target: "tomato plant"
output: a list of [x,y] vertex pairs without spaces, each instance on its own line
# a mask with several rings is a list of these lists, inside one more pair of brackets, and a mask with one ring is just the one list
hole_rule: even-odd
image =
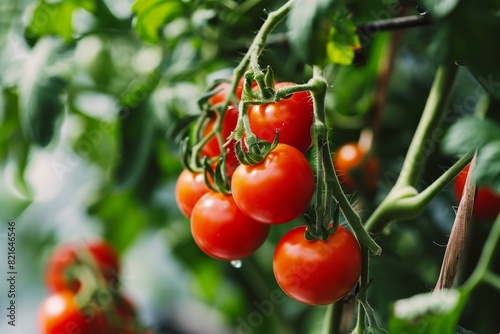
[[345,190],[352,192],[352,191],[361,190],[365,192],[372,192],[376,187],[379,177],[379,164],[378,160],[375,156],[367,154],[357,143],[351,142],[352,143],[347,143],[339,147],[333,158],[335,168],[337,171],[339,179]]
[[[227,139],[236,126],[238,117],[238,109],[233,106],[229,106],[225,114],[222,124],[221,134],[223,142]],[[221,153],[219,143],[216,137],[214,136],[205,144],[201,151],[201,156],[205,155],[209,157],[218,157]],[[227,156],[226,161],[229,172],[232,172],[239,162],[234,151],[234,140],[226,147]],[[215,118],[212,118],[206,126],[205,129],[205,137],[211,131],[215,123]]]
[[38,311],[38,327],[41,334],[79,333],[83,334],[102,333],[107,333],[107,331],[102,314],[100,312],[95,316],[90,316],[86,314],[82,308],[78,305],[78,301],[73,293],[67,290],[61,290],[52,294],[42,301]]
[[[25,333],[35,333],[33,318],[42,293],[72,292],[79,309],[91,311],[107,325],[106,333],[178,332],[183,333],[317,333],[370,333],[418,333],[438,334],[459,332],[500,333],[493,305],[498,301],[500,232],[497,201],[480,186],[476,197],[475,220],[496,220],[491,224],[469,225],[465,200],[458,206],[445,190],[455,180],[459,192],[460,172],[475,158],[476,182],[500,192],[500,121],[500,64],[495,33],[500,30],[500,5],[497,0],[409,1],[304,1],[282,0],[254,1],[128,1],[77,0],[41,1],[5,1],[0,39],[6,51],[1,53],[0,136],[0,215],[4,224],[0,236],[8,235],[8,265],[23,277],[10,277],[8,323],[0,323],[0,333],[20,324]],[[341,249],[321,258],[344,229],[353,234],[362,251],[361,275],[339,274],[347,265],[321,271],[319,266],[344,254]],[[79,241],[93,235],[108,241],[126,258],[123,284],[117,284],[121,266],[112,253],[104,254]],[[297,234],[294,245],[305,256],[279,261],[278,255],[292,250],[290,236]],[[75,244],[54,253],[45,269],[45,253],[70,239]],[[22,294],[26,312],[16,318],[16,297]],[[141,303],[128,305],[123,296],[138,296]],[[286,233],[297,224],[307,225],[306,231]],[[47,286],[29,279],[45,275]],[[138,316],[144,316],[151,328],[142,328]],[[342,298],[324,308],[308,307]],[[272,287],[276,280],[291,297]],[[227,81],[211,84],[222,72]],[[15,262],[22,258],[33,259],[33,265]],[[70,326],[57,332],[78,332]],[[181,166],[196,174],[179,173]],[[179,317],[184,309],[197,311]],[[276,254],[274,278],[271,258]],[[302,262],[317,255],[317,262]],[[206,186],[202,174],[212,179]],[[221,261],[213,262],[203,251]]]
[[273,259],[273,272],[278,283],[285,293],[297,301],[311,305],[324,305],[333,303],[344,297],[354,287],[361,273],[362,256],[358,242],[352,233],[346,228],[340,225],[327,241],[317,240],[309,241],[304,238],[305,226],[296,227],[283,236],[276,247]]
[[[312,142],[311,135],[311,127],[313,123],[313,105],[310,93],[306,92],[299,92],[273,103],[251,106],[248,111],[248,116],[253,133],[259,138],[271,142],[273,141],[277,130],[279,133],[279,142],[292,146],[304,153],[310,148]],[[280,82],[275,85],[276,90],[286,87],[296,85],[295,83],[287,82]]]
[[[492,221],[500,214],[500,194],[495,192],[490,188],[486,186],[479,186],[476,190],[476,192],[472,215],[475,218],[482,221]],[[457,202],[460,202],[467,177],[470,165],[469,165],[456,177],[454,184],[454,191]]]
[[193,208],[196,203],[203,195],[209,191],[209,189],[206,184],[204,175],[201,173],[193,173],[186,169],[182,171],[177,180],[175,188],[175,197],[177,205],[180,210],[188,219],[191,215]]
[[79,291],[81,284],[79,274],[82,269],[87,271],[89,266],[96,265],[107,284],[117,287],[118,281],[118,276],[120,269],[120,265],[117,253],[108,243],[103,240],[93,240],[80,245],[69,244],[63,245],[54,250],[47,262],[47,266],[45,270],[45,279],[47,287],[51,291],[59,291],[68,289],[74,292]]
[[236,205],[232,196],[214,192],[210,192],[201,197],[196,204],[193,210],[191,218],[191,232],[196,243],[206,254],[217,259],[224,260],[238,260],[247,257],[256,251],[263,243],[266,239],[269,232],[269,225],[263,224],[251,218],[243,213]]
[[303,154],[294,147],[284,144],[279,144],[257,165],[241,165],[236,168],[231,181],[232,192],[236,203],[241,210],[247,215],[258,221],[271,224],[279,224],[288,222],[296,218],[305,210],[311,199],[314,191],[314,177],[311,166]]

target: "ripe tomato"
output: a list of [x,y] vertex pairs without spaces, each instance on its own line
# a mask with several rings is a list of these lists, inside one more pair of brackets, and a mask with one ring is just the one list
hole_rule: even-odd
[[[238,119],[238,110],[235,106],[230,106],[224,115],[224,119],[222,125],[221,134],[224,141],[230,136],[232,132],[236,127]],[[214,136],[205,144],[201,151],[201,156],[216,157],[221,154],[220,148],[216,137]],[[226,161],[229,175],[239,163],[234,148],[234,141],[232,141],[230,145],[226,147],[227,155]],[[205,137],[211,131],[213,127],[215,122],[215,118],[210,120],[205,129],[204,133]]]
[[177,180],[175,190],[175,197],[177,205],[182,213],[188,218],[191,216],[192,210],[197,201],[206,193],[210,190],[209,189],[206,184],[204,180],[204,175],[200,173],[193,173],[186,169],[182,171]]
[[352,191],[361,190],[368,193],[375,190],[379,177],[379,164],[378,159],[374,156],[367,156],[367,153],[362,150],[357,143],[348,143],[341,146],[337,151],[333,159],[333,162],[342,186],[347,191]]
[[[301,92],[290,95],[292,96],[275,103],[251,106],[248,111],[248,116],[252,131],[258,138],[273,142],[277,129],[279,132],[279,142],[293,146],[303,153],[307,151],[310,147],[312,142],[311,133],[311,128],[314,119],[313,104],[311,96],[309,92]],[[275,89],[291,86],[296,84],[289,82],[282,82],[275,85]]]
[[[500,214],[500,193],[496,193],[490,188],[485,186],[481,186],[476,189],[477,190],[472,214],[475,219],[486,221],[492,221]],[[467,177],[470,165],[467,165],[464,169],[455,179],[454,186],[455,195],[458,203],[460,202]]]
[[39,333],[44,334],[76,333],[85,334],[94,334],[107,333],[103,315],[89,317],[85,313],[79,306],[74,294],[68,290],[63,290],[54,293],[43,300],[39,308],[37,322],[38,320]]
[[362,261],[362,254],[357,240],[351,232],[342,226],[338,226],[337,230],[330,237],[327,241],[309,241],[304,238],[306,226],[299,226],[286,233],[276,246],[273,261],[273,271],[278,284],[288,296],[302,303],[310,305],[323,305],[330,304],[342,298],[354,287],[361,273]]
[[239,208],[247,215],[258,221],[271,224],[278,224],[288,222],[296,218],[305,210],[311,199],[314,191],[314,177],[312,169],[304,155],[294,147],[284,144],[278,144],[274,150],[270,152],[262,162],[256,165],[241,165],[237,167],[233,175],[231,184],[233,197]]
[[[214,106],[225,101],[227,95],[230,89],[231,85],[229,82],[222,82],[215,87],[214,90],[218,90],[218,92],[212,96],[209,100],[209,103]],[[238,101],[242,100],[241,99],[243,89],[244,85],[244,78],[242,77],[239,82],[236,90],[235,95]],[[253,82],[252,87],[255,86]]]
[[50,291],[59,291],[68,289],[73,292],[77,292],[80,288],[81,284],[79,277],[75,277],[76,271],[72,269],[86,264],[80,263],[78,259],[87,259],[81,255],[87,255],[83,252],[88,252],[91,256],[91,260],[94,260],[108,284],[113,286],[117,286],[120,267],[118,256],[115,250],[108,243],[103,240],[95,240],[79,245],[69,244],[60,246],[53,252],[49,258],[46,269],[45,274],[46,285]]
[[236,205],[232,196],[214,192],[209,192],[202,197],[196,204],[193,210],[191,218],[191,231],[196,243],[206,254],[217,259],[224,260],[236,260],[244,258],[255,252],[262,244],[266,239],[269,232],[269,225],[260,223],[245,215]]

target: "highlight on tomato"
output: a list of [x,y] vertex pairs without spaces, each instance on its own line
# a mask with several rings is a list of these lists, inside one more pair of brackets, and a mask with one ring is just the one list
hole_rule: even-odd
[[[494,221],[500,213],[500,193],[496,193],[489,186],[479,186],[476,190],[476,194],[473,208],[472,217],[480,221]],[[455,197],[458,203],[460,202],[470,166],[468,164],[461,173],[456,178],[454,182],[454,189]]]
[[66,290],[62,290],[53,293],[43,300],[39,307],[37,317],[37,323],[40,334],[80,333],[81,334],[102,334],[107,333],[107,330],[104,316],[100,313],[90,314],[85,312],[80,306],[73,292]]
[[311,166],[303,154],[294,147],[284,144],[278,144],[265,158],[262,162],[255,165],[239,165],[236,169],[231,180],[232,193],[236,204],[244,214],[260,222],[271,224],[279,224],[288,222],[296,218],[304,212],[308,205],[314,192],[314,176]]
[[263,224],[251,218],[243,213],[236,205],[232,196],[212,191],[201,197],[194,207],[191,217],[191,232],[196,243],[207,255],[220,260],[240,260],[252,254],[263,244],[267,237],[269,232],[269,225]]
[[283,236],[276,247],[273,259],[273,271],[277,282],[283,291],[292,298],[302,303],[310,305],[326,305],[338,301],[349,293],[355,285],[361,273],[362,261],[361,250],[356,238],[347,228],[339,225],[327,241],[318,240],[312,241],[306,240],[304,236],[307,226],[300,226],[293,229]]
[[360,191],[370,193],[375,190],[380,176],[379,166],[379,162],[376,156],[367,153],[356,142],[350,142],[339,147],[334,156],[333,159],[334,166],[337,172],[340,183],[344,190],[349,192]]
[[[248,110],[248,117],[252,131],[256,137],[271,142],[273,142],[277,129],[279,132],[279,142],[293,146],[303,153],[310,148],[312,143],[311,128],[314,118],[314,112],[312,99],[309,91],[295,93],[288,97],[274,103],[251,106]],[[296,85],[295,83],[289,82],[281,82],[274,85],[276,90],[285,87]]]

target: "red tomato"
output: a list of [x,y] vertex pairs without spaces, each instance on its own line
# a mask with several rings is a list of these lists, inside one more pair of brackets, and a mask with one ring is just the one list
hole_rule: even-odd
[[45,273],[46,285],[50,291],[54,291],[69,290],[75,292],[79,290],[81,285],[80,278],[74,276],[76,272],[71,269],[84,265],[76,259],[79,257],[84,260],[86,259],[85,255],[90,254],[91,260],[95,261],[107,283],[115,287],[118,283],[118,277],[120,266],[118,256],[115,250],[108,243],[103,240],[94,240],[96,241],[87,242],[82,245],[78,245],[69,244],[58,247],[51,255],[48,261]]
[[232,196],[214,192],[209,192],[198,201],[193,210],[191,218],[191,231],[196,243],[206,254],[217,259],[224,260],[236,260],[244,258],[255,252],[262,244],[266,239],[269,232],[269,226],[256,221],[242,213],[236,205]]
[[182,171],[177,180],[175,190],[175,196],[176,202],[180,210],[185,216],[189,218],[191,216],[192,210],[197,201],[206,193],[209,191],[204,179],[204,175],[200,173],[193,173],[186,169]]
[[[300,92],[294,94],[287,98],[275,103],[251,106],[248,111],[248,115],[252,131],[258,138],[273,142],[277,129],[279,132],[279,142],[293,146],[303,153],[307,151],[310,147],[312,142],[311,133],[311,128],[314,118],[313,104],[311,96],[309,92]],[[275,85],[276,90],[285,87],[295,85],[295,83],[287,82],[282,82]]]
[[[235,106],[230,106],[226,112],[224,118],[222,125],[221,134],[224,141],[230,136],[232,132],[236,127],[238,119],[238,110]],[[221,154],[220,148],[216,137],[214,136],[205,144],[201,151],[201,156],[216,157]],[[226,147],[227,154],[228,152],[226,161],[228,168],[229,175],[239,163],[236,156],[234,148],[234,141],[232,141],[230,145]],[[211,119],[207,125],[205,129],[204,135],[206,136],[212,129],[215,123],[215,119]]]
[[379,164],[378,159],[374,156],[367,156],[365,152],[361,149],[357,143],[348,143],[341,146],[337,151],[333,159],[334,165],[343,188],[347,191],[363,190],[365,192],[372,192],[376,187],[379,177]]
[[[229,82],[224,82],[219,84],[213,89],[215,90],[220,90],[209,99],[209,103],[214,106],[225,101],[227,95],[230,89],[231,85]],[[244,85],[244,78],[242,77],[239,82],[235,93],[237,100],[240,101],[241,99],[243,89]],[[253,88],[254,84],[252,84]]]
[[[477,190],[472,214],[475,219],[486,221],[491,221],[496,219],[500,212],[500,193],[496,193],[490,188],[485,186],[481,186],[476,189]],[[456,177],[454,184],[455,195],[458,203],[460,202],[467,177],[470,164],[464,168],[464,170]]]
[[304,155],[294,147],[284,144],[278,144],[274,150],[270,152],[262,162],[256,165],[241,165],[237,167],[233,175],[231,184],[233,197],[239,208],[248,216],[258,221],[271,224],[278,224],[288,222],[296,218],[305,210],[311,199],[314,191],[314,177],[312,169]]
[[324,305],[333,303],[344,297],[355,285],[361,273],[362,261],[362,254],[357,240],[351,232],[343,226],[339,226],[332,236],[326,241],[309,241],[304,238],[306,226],[299,226],[286,233],[276,246],[273,261],[273,271],[278,284],[288,296],[302,303],[310,305]]
[[70,291],[66,290],[62,290],[51,295],[42,301],[38,311],[38,325],[40,334],[58,334],[65,333],[94,334],[107,333],[103,315],[100,312],[98,316],[89,317],[85,311],[81,310],[77,302],[74,294]]

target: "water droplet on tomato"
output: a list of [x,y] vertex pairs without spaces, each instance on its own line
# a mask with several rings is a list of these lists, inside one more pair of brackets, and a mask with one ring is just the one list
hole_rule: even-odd
[[242,264],[242,261],[240,260],[234,260],[230,261],[230,263],[233,267],[239,269],[237,268],[241,268]]

